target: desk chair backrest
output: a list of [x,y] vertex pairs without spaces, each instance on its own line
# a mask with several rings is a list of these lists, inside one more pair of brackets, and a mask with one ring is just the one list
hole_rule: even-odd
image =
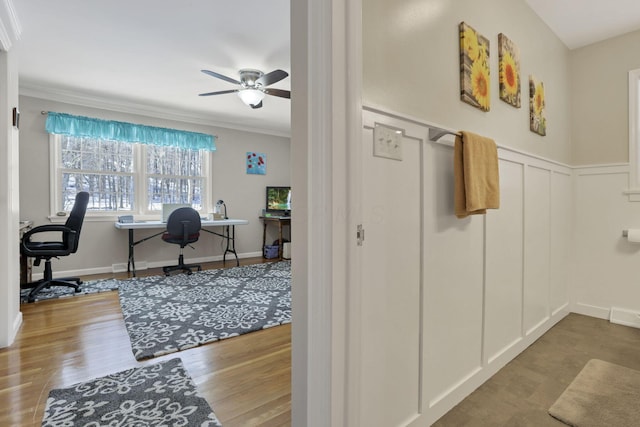
[[74,205],[66,222],[64,225],[76,233],[63,233],[63,241],[70,253],[75,253],[78,248],[80,233],[81,231],[89,200],[89,192],[78,192],[74,204]]
[[197,241],[199,237],[199,233],[201,229],[201,221],[199,213],[191,207],[183,207],[172,212],[167,221],[167,232],[161,237],[166,241],[170,243],[180,244],[183,247],[188,244]]

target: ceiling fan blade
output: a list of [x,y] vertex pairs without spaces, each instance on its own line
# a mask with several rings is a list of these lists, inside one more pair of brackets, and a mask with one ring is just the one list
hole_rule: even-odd
[[250,104],[250,107],[253,109],[261,108],[263,105],[262,101],[261,101],[257,104]]
[[288,73],[282,70],[278,69],[264,75],[257,80],[256,83],[262,85],[263,87],[268,86],[277,82],[287,77]]
[[265,89],[264,92],[270,95],[290,99],[291,93],[291,91],[272,88],[270,89]]
[[215,72],[208,70],[202,70],[200,71],[210,76],[215,77],[228,82],[240,85],[240,82],[234,79]]
[[218,95],[231,93],[238,92],[237,88],[232,90],[228,90],[212,92],[199,94],[199,96],[205,96]]

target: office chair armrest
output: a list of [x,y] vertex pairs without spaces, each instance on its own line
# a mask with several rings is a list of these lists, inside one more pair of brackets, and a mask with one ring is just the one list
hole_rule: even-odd
[[31,236],[34,234],[46,232],[60,232],[64,233],[75,234],[77,231],[73,230],[66,226],[61,224],[49,224],[47,225],[43,225],[35,227],[26,232],[23,236],[22,241],[30,241]]

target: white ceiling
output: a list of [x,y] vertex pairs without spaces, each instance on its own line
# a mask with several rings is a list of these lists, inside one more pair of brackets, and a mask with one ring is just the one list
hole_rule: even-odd
[[[266,73],[278,69],[290,72],[289,0],[245,0],[241,1],[205,0],[116,0],[98,1],[76,0],[13,0],[14,8],[23,32],[12,50],[18,58],[20,86],[20,93],[54,99],[80,99],[87,105],[92,100],[124,110],[163,112],[179,117],[186,117],[198,123],[209,123],[285,135],[290,134],[290,100],[267,95],[261,109],[252,109],[241,102],[236,93],[200,98],[199,93],[233,89],[235,85],[201,73],[200,69],[208,69],[238,80],[238,70],[244,68],[258,69]],[[289,90],[291,76],[269,87]]]
[[564,43],[569,49],[575,49],[630,32],[640,29],[640,0],[525,0],[538,15]]
[[[245,0],[241,2],[225,0],[116,0],[98,1],[76,0],[13,0],[15,11],[22,30],[20,38],[13,48],[19,62],[21,94],[107,107],[118,110],[161,114],[208,124],[248,129],[281,135],[290,135],[290,100],[267,95],[262,109],[252,109],[243,104],[235,93],[199,98],[199,93],[233,89],[235,85],[201,73],[200,69],[208,69],[236,79],[240,68],[253,68],[268,72],[280,68],[290,73],[289,0]],[[525,0],[530,6],[564,42],[571,49],[640,29],[640,0]],[[289,90],[292,75],[271,87]]]

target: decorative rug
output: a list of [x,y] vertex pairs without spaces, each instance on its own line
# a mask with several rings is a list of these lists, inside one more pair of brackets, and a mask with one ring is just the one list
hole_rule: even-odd
[[160,363],[127,370],[65,388],[50,390],[41,426],[203,426],[212,427],[221,425],[206,400],[199,395],[191,378],[182,364],[180,359],[176,358]]
[[581,427],[598,426],[627,426],[640,425],[640,372],[632,369],[596,359],[591,359],[549,410],[549,414],[555,418],[571,426]]
[[291,322],[290,260],[198,272],[189,275],[181,274],[170,276],[154,276],[128,280],[126,284],[119,286],[119,296],[126,328],[129,334],[135,359],[141,360],[191,348],[207,343]]

